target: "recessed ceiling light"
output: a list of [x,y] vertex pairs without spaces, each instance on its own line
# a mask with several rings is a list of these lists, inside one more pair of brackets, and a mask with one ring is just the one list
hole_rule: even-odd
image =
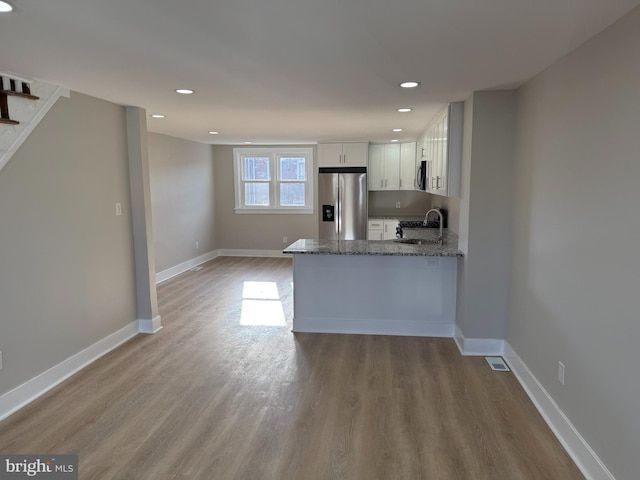
[[391,131],[396,132],[401,132],[404,130],[401,128],[395,128]]
[[4,1],[0,1],[0,13],[5,13],[13,11],[13,9],[14,7],[10,4]]
[[166,118],[166,116],[162,114],[152,114],[151,116],[152,118],[163,119],[161,118]]
[[410,112],[413,110],[410,108],[398,108],[397,111],[401,113],[405,113]]
[[190,89],[175,89],[176,93],[187,95],[189,94],[193,94],[194,92],[194,90]]
[[220,133],[217,131],[209,131],[208,133],[212,135],[217,135]]
[[400,84],[400,87],[405,88],[414,88],[420,85],[420,83],[418,82],[412,81],[408,81]]
[[391,142],[397,142],[400,140],[396,139],[392,139]]

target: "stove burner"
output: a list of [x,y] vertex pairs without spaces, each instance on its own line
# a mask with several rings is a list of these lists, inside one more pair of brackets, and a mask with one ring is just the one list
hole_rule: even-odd
[[401,228],[439,228],[439,221],[428,221],[428,224],[425,226],[422,221],[400,221],[399,223]]

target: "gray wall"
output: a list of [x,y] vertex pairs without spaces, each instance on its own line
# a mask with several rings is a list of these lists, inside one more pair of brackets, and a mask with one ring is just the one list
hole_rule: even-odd
[[[518,118],[513,273],[507,340],[618,479],[637,479],[640,471],[640,418],[639,343],[640,337],[640,210],[640,134],[638,118],[640,111],[640,7],[630,13],[518,90]],[[566,364],[566,386],[557,381],[558,360]]]
[[[368,193],[368,204],[369,216],[394,216],[399,215],[420,216],[424,216],[431,207],[432,198],[438,198],[424,192],[408,191],[373,191]],[[399,200],[401,208],[394,207]]]
[[458,234],[460,221],[460,197],[446,197],[433,194],[430,202],[432,207],[439,207],[445,209],[448,215],[448,228]]
[[[72,92],[71,99],[61,98],[0,173],[0,348],[3,352],[4,367],[0,374],[0,394],[5,393],[130,323],[136,319],[125,117],[124,107]],[[122,203],[123,216],[115,216],[115,202]]]
[[461,193],[459,204],[459,220],[460,248],[466,255],[460,266],[459,286],[461,292],[457,320],[457,324],[466,338],[504,339],[507,318],[511,247],[511,230],[513,183],[513,168],[515,149],[515,130],[516,96],[515,91],[484,91],[475,93],[465,104],[465,125]]
[[[235,205],[234,186],[233,146],[214,146],[215,180],[216,222],[217,227],[216,236],[218,249],[240,249],[281,250],[294,241],[301,238],[318,238],[318,220],[317,211],[313,214],[236,214],[234,210]],[[315,146],[309,145],[314,148],[314,163],[318,164]],[[283,236],[289,237],[287,244],[283,243]]]
[[148,133],[148,147],[150,168],[152,215],[156,272],[162,271],[216,249],[215,236],[215,200],[213,148],[209,145],[158,134]]

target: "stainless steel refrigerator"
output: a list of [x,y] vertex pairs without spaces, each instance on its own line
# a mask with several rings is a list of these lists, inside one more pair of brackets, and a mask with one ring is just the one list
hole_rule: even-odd
[[367,240],[367,198],[368,194],[367,187],[367,176],[365,167],[349,167],[335,168],[323,167],[319,169],[318,184],[318,200],[320,212],[319,225],[319,238],[334,240]]

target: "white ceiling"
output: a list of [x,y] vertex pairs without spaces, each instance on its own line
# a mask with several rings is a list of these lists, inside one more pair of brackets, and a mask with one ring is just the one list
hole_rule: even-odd
[[[17,10],[0,16],[0,70],[48,81],[119,104],[145,107],[148,113],[166,113],[165,120],[147,119],[150,131],[208,143],[309,143],[325,141],[367,141],[414,140],[445,102],[463,99],[472,91],[517,86],[634,8],[639,0],[191,0],[10,0]],[[402,80],[420,80],[420,88],[408,90],[397,87]],[[177,88],[195,88],[195,95],[181,96],[173,91]],[[396,108],[410,106],[415,111],[401,115]],[[393,127],[405,128],[401,135],[390,132]],[[220,130],[218,137],[207,134],[209,130]]]

